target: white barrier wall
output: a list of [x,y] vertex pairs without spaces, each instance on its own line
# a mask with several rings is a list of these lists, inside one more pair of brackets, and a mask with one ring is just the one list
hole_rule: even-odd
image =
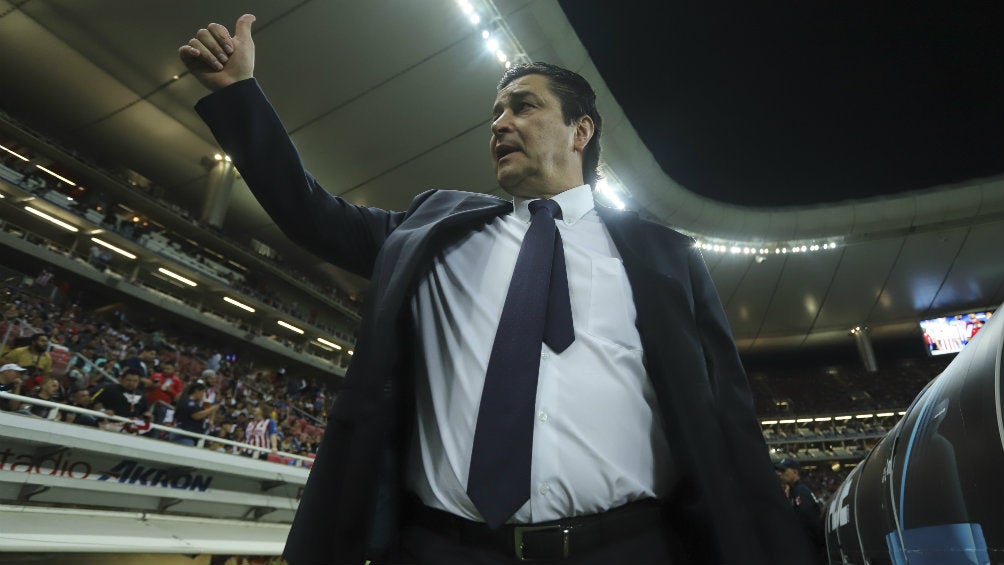
[[144,437],[0,411],[0,532],[0,552],[97,552],[280,555],[309,468],[282,464]]

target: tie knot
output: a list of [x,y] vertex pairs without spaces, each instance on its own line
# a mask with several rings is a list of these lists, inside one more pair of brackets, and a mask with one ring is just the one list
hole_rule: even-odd
[[538,199],[540,200],[535,200],[529,203],[528,208],[531,214],[534,215],[540,210],[546,210],[549,216],[553,218],[561,218],[561,209],[559,204],[553,200],[549,199]]

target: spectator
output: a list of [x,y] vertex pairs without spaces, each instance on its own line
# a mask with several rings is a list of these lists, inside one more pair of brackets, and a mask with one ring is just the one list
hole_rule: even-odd
[[124,360],[121,365],[125,368],[132,368],[137,370],[141,381],[145,386],[151,376],[156,369],[157,351],[153,346],[142,346],[137,355]]
[[[216,412],[220,408],[218,404],[203,408],[203,402],[206,390],[206,385],[203,381],[199,380],[189,386],[181,395],[175,411],[175,426],[182,430],[200,434],[205,433],[206,419]],[[196,445],[196,439],[187,435],[177,434],[171,434],[170,440],[179,444],[192,446]]]
[[246,432],[246,428],[248,427],[249,423],[248,414],[243,410],[239,410],[234,417],[236,422],[236,427]]
[[[29,393],[30,397],[51,402],[61,402],[61,385],[58,379],[52,376],[46,376],[36,390]],[[30,411],[32,415],[43,418],[48,418],[53,408],[37,404],[31,404]]]
[[175,404],[184,390],[184,382],[175,372],[175,366],[173,362],[165,361],[162,365],[162,371],[152,374],[146,387],[147,391],[146,395],[147,401],[153,409],[155,423],[160,424],[164,422],[168,412]]
[[253,418],[247,425],[245,435],[245,440],[248,444],[262,449],[257,452],[259,459],[267,459],[268,453],[278,451],[278,446],[279,436],[275,420],[270,417],[271,410],[266,410],[263,404],[260,404],[253,409]]
[[95,346],[91,343],[81,344],[78,352],[69,360],[68,369],[78,369],[85,378],[89,376],[95,369],[95,362],[98,357],[95,352]]
[[104,385],[96,390],[91,397],[94,403],[100,403],[107,414],[130,418],[152,419],[152,413],[142,391],[139,387],[141,377],[136,369],[127,368],[119,384]]
[[804,530],[806,537],[812,544],[817,552],[818,564],[826,563],[826,550],[822,508],[816,496],[812,491],[801,479],[801,466],[798,461],[787,456],[776,463],[775,468],[782,483],[787,486],[786,492],[790,503]]
[[106,379],[105,375],[101,374],[101,371],[113,378],[117,378],[121,373],[123,368],[119,360],[119,354],[115,351],[109,349],[104,355],[98,356],[94,363],[94,370],[92,373],[92,381],[95,379],[93,373],[100,375],[97,380]]
[[215,352],[208,360],[206,365],[208,370],[219,371],[222,358],[220,352]]
[[[0,367],[0,391],[15,394],[21,394],[22,377],[26,372],[25,368],[13,363],[7,363]],[[0,410],[9,411],[15,411],[21,409],[19,404],[4,398],[0,398]]]
[[[94,427],[98,427],[99,422],[97,418],[89,414],[83,414],[70,411],[61,411],[62,421],[75,424]],[[85,388],[74,388],[70,394],[67,404],[79,408],[91,409],[92,402],[90,392]]]
[[206,369],[202,372],[201,379],[206,385],[206,390],[204,404],[216,404],[219,402],[218,397],[220,395],[219,384],[219,376],[215,369]]
[[[246,443],[245,432],[245,427],[235,426],[229,437],[230,440],[235,442],[242,443]],[[248,457],[252,456],[252,452],[250,449],[242,448],[235,446],[231,446],[231,453]]]
[[4,354],[0,360],[4,364],[12,363],[23,367],[26,371],[28,379],[24,384],[25,390],[30,390],[39,385],[44,377],[50,375],[52,370],[52,358],[48,351],[49,347],[49,336],[44,333],[37,333],[32,336],[29,344],[11,350]]

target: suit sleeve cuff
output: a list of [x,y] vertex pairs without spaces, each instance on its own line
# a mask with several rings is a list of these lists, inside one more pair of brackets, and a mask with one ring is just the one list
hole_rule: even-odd
[[195,110],[205,121],[209,121],[210,116],[218,115],[235,106],[240,105],[240,101],[256,96],[265,97],[256,78],[252,77],[237,82],[209,94],[200,99],[195,105]]

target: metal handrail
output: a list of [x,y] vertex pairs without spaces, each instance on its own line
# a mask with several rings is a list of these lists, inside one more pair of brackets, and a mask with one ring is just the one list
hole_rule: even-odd
[[[118,384],[120,382],[115,377],[96,364],[93,360],[89,359],[79,352],[72,352],[71,359],[75,359],[78,358],[83,360],[87,364],[91,365],[91,371],[100,373],[104,378],[114,383]],[[71,369],[68,365],[67,375]],[[73,368],[77,368],[75,365]],[[51,351],[51,344],[50,349]]]
[[[0,391],[0,398],[51,408],[46,420],[56,420],[60,411],[65,411],[88,415],[98,418],[128,424],[134,424],[136,420],[116,415],[109,415],[103,412],[16,394]],[[228,445],[259,454],[272,452],[270,449],[198,433],[192,432],[171,426],[150,423],[150,428],[174,434],[187,436],[197,439],[196,448],[202,448],[207,440],[221,444]],[[300,455],[276,450],[277,454],[283,457],[313,463],[314,459]],[[9,413],[20,413],[15,410]]]

